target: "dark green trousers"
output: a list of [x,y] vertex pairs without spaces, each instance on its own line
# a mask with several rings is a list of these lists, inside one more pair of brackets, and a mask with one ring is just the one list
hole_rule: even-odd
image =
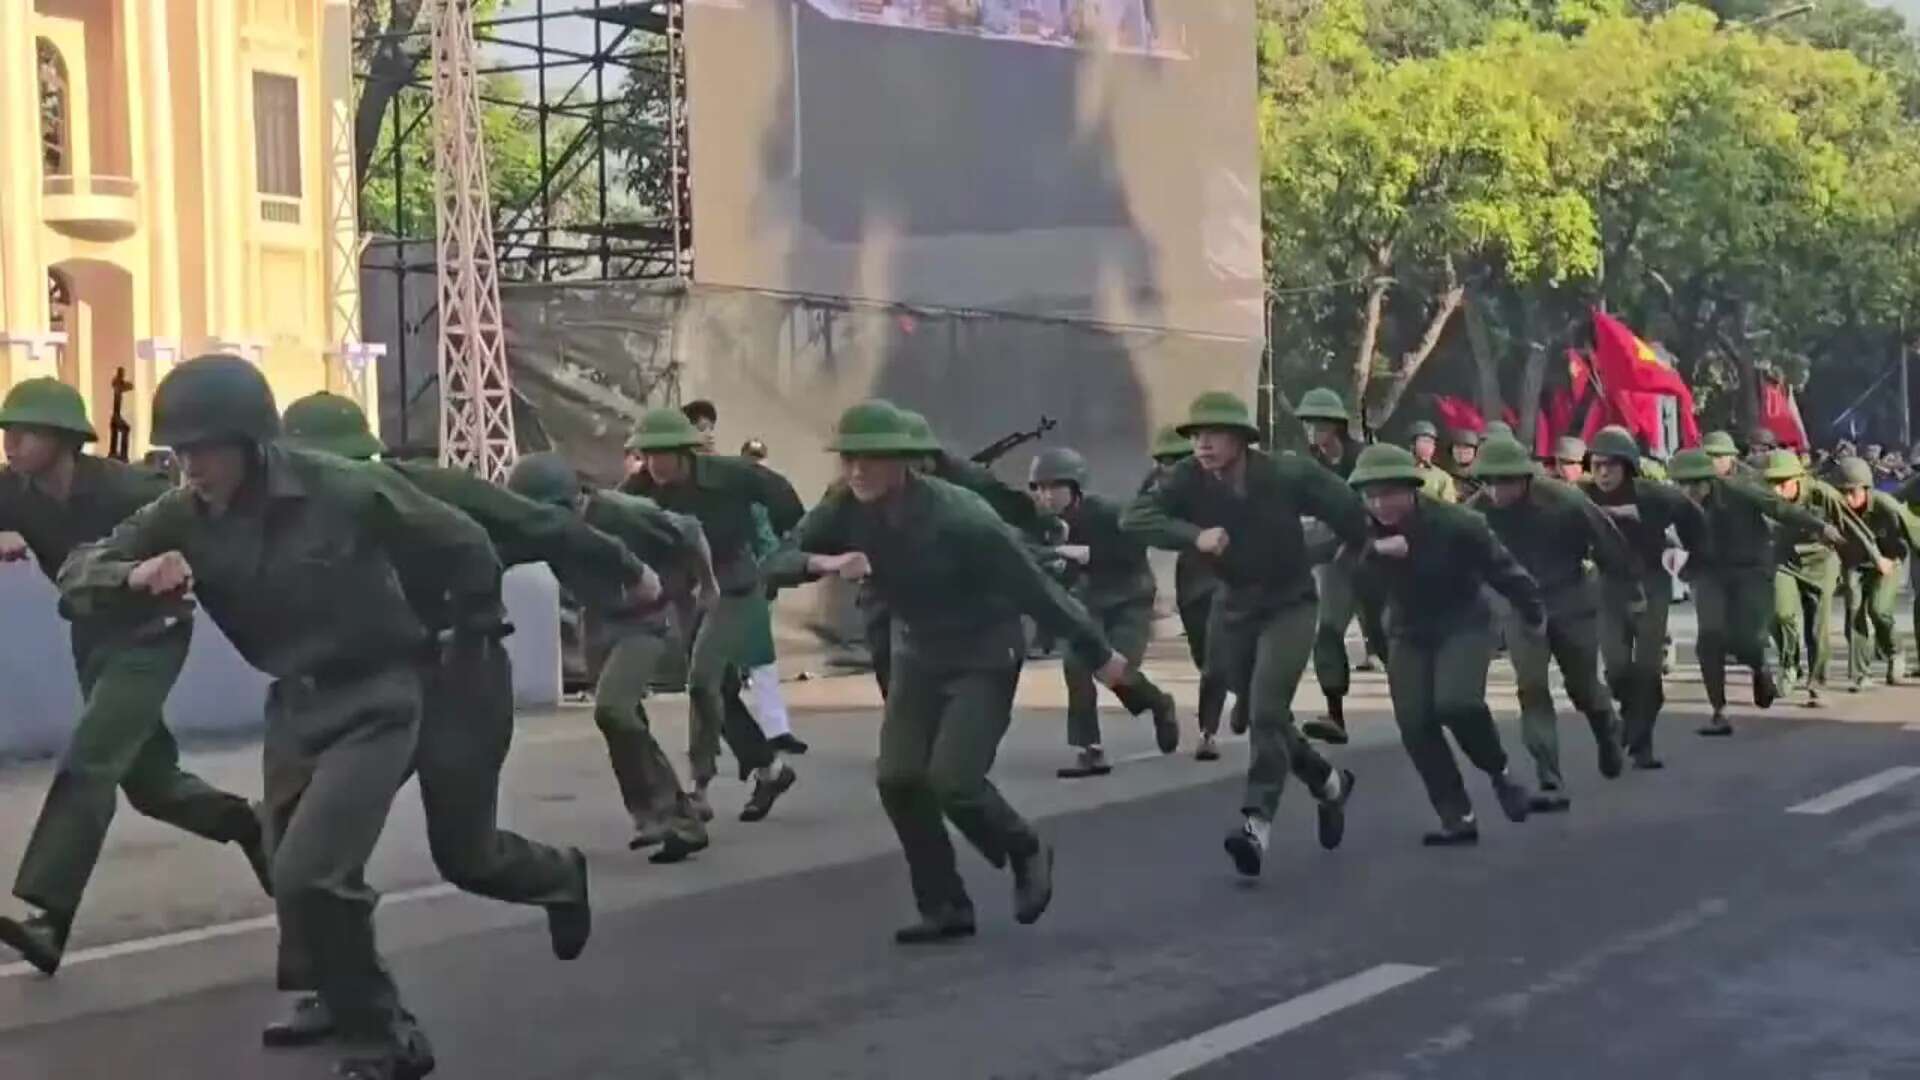
[[334,1017],[342,1040],[350,1045],[385,1046],[405,1014],[396,987],[378,953],[372,918],[377,896],[364,880],[364,869],[385,824],[392,802],[412,767],[421,713],[421,684],[416,666],[403,662],[379,672],[338,680],[280,679],[270,687],[263,754],[264,811],[281,942],[279,984],[282,990],[316,990]]
[[1200,674],[1199,700],[1197,714],[1199,729],[1206,735],[1217,734],[1228,691],[1222,679],[1216,674],[1210,673],[1207,663],[1208,628],[1218,588],[1216,583],[1208,581],[1197,586],[1179,582],[1176,593],[1176,607],[1194,666]]
[[1377,607],[1355,581],[1353,565],[1343,559],[1314,566],[1313,574],[1319,597],[1312,657],[1317,681],[1327,696],[1344,696],[1350,689],[1351,667],[1346,644],[1347,629],[1358,615],[1366,648],[1375,655],[1384,656],[1387,648]]
[[950,821],[991,866],[1004,867],[1009,857],[1031,853],[1040,842],[1031,825],[1010,806],[988,777],[1008,725],[1020,671],[1019,665],[984,670],[946,667],[933,658],[902,651],[893,656],[891,687],[885,702],[876,773],[880,798],[905,853],[917,906],[922,913],[936,913],[951,905],[970,906],[945,822]]
[[1548,617],[1544,629],[1531,630],[1508,610],[1504,626],[1510,658],[1516,674],[1523,742],[1534,761],[1541,787],[1558,789],[1565,785],[1560,760],[1557,720],[1550,682],[1550,667],[1558,665],[1568,695],[1575,708],[1610,739],[1615,722],[1612,699],[1600,675],[1600,623],[1593,582],[1588,580],[1546,594]]
[[164,724],[163,705],[188,655],[192,625],[184,622],[158,636],[137,642],[76,649],[76,663],[85,705],[56,773],[18,869],[13,895],[57,917],[70,920],[78,908],[105,841],[122,790],[135,811],[217,843],[235,842],[258,835],[260,826],[247,800],[217,789],[180,768],[178,746]]
[[1316,795],[1323,790],[1333,768],[1298,732],[1292,711],[1293,700],[1315,645],[1316,607],[1308,601],[1276,608],[1237,605],[1229,594],[1215,603],[1208,645],[1208,668],[1249,708],[1251,757],[1242,804],[1243,812],[1271,820],[1275,814],[1289,773],[1299,778]]
[[1782,666],[1802,672],[1810,686],[1827,686],[1832,652],[1831,618],[1841,573],[1839,557],[1831,553],[1779,568],[1774,577],[1774,632]]
[[664,629],[630,628],[607,632],[608,651],[595,690],[594,720],[604,739],[623,803],[637,829],[644,829],[659,821],[684,840],[695,842],[706,840],[706,827],[690,809],[673,765],[654,737],[644,705],[654,673],[670,645]]
[[422,667],[423,711],[415,761],[428,839],[435,866],[448,883],[472,894],[512,903],[544,905],[579,899],[575,867],[567,851],[528,840],[498,826],[499,782],[513,737],[514,707],[511,665],[504,644],[489,641],[460,644]]
[[[1100,622],[1112,648],[1127,659],[1131,667],[1128,681],[1112,692],[1130,714],[1137,716],[1148,712],[1165,699],[1166,694],[1139,669],[1152,633],[1153,598],[1148,598],[1097,608],[1089,607],[1090,613]],[[1102,739],[1095,674],[1070,649],[1063,659],[1063,672],[1067,689],[1069,746],[1080,748],[1101,745]]]
[[1724,569],[1715,568],[1691,574],[1687,579],[1693,593],[1698,620],[1698,655],[1710,703],[1716,711],[1726,706],[1725,661],[1730,656],[1756,673],[1776,670],[1777,661],[1771,630],[1774,606],[1774,571],[1764,567]]
[[1892,574],[1882,575],[1873,565],[1847,569],[1841,582],[1848,639],[1848,668],[1850,680],[1861,681],[1871,677],[1875,665],[1898,660],[1896,615],[1899,585],[1904,574],[1898,569]]
[[757,592],[721,596],[713,607],[698,617],[692,640],[687,676],[690,707],[689,758],[693,783],[703,786],[716,776],[719,749],[723,736],[738,759],[742,774],[770,763],[773,755],[751,714],[739,699],[740,682],[737,662],[766,600]]
[[1623,717],[1623,742],[1630,753],[1651,754],[1653,731],[1664,702],[1663,663],[1667,639],[1672,592],[1671,577],[1661,568],[1642,574],[1639,581],[1646,603],[1639,613],[1631,611],[1632,583],[1605,577],[1601,582],[1600,647],[1608,684]]
[[1472,804],[1445,733],[1450,731],[1469,761],[1492,778],[1507,771],[1508,760],[1486,702],[1486,678],[1493,651],[1493,634],[1489,626],[1464,626],[1438,640],[1394,637],[1387,658],[1389,687],[1402,742],[1424,784],[1431,804],[1443,822],[1460,822],[1472,815]]

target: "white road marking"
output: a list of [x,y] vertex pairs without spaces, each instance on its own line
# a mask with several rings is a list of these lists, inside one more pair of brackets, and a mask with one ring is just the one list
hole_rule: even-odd
[[1170,1080],[1364,1002],[1433,973],[1436,968],[1401,964],[1383,964],[1093,1075],[1089,1080]]
[[[62,970],[81,964],[137,955],[214,940],[273,930],[277,925],[275,917],[269,915],[114,943],[67,953],[62,962]],[[455,887],[443,883],[385,895],[380,902],[387,904],[414,902],[449,896],[459,892]],[[23,961],[0,965],[0,979],[36,974],[38,970]]]
[[1818,797],[1788,808],[1787,813],[1809,815],[1827,815],[1920,776],[1920,767],[1901,766],[1892,768],[1843,786]]

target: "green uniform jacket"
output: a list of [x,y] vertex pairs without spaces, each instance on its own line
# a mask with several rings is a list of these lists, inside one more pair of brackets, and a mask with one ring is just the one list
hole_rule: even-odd
[[1868,504],[1855,514],[1873,536],[1880,554],[1891,560],[1904,560],[1920,549],[1920,520],[1895,497],[1884,492],[1870,491]]
[[[1207,558],[1189,547],[1178,552],[1175,565],[1175,583],[1176,595],[1183,602],[1209,595],[1219,588],[1218,578]],[[1144,479],[1136,495],[1143,494],[1159,482],[1174,466],[1156,464]]]
[[1585,562],[1590,558],[1608,576],[1631,580],[1636,568],[1634,557],[1619,529],[1580,489],[1549,477],[1532,478],[1526,497],[1510,507],[1495,507],[1490,492],[1482,490],[1466,506],[1482,514],[1499,538],[1530,573],[1545,596],[1556,597],[1581,586],[1586,580]]
[[1359,560],[1360,571],[1385,600],[1386,624],[1389,635],[1432,644],[1462,629],[1487,627],[1492,619],[1483,591],[1489,585],[1509,601],[1519,616],[1530,625],[1538,625],[1546,616],[1540,588],[1518,559],[1505,547],[1485,519],[1473,510],[1420,496],[1415,514],[1398,530],[1388,530],[1371,519],[1368,524],[1370,539],[1403,534],[1408,540],[1409,554],[1402,559],[1376,554],[1368,543]]
[[[417,489],[465,514],[485,531],[504,567],[544,561],[575,595],[619,591],[638,581],[645,567],[620,541],[592,527],[567,509],[531,501],[464,470],[417,462],[386,462],[374,467],[388,469]],[[443,591],[428,584],[439,567],[428,566],[420,574],[403,576],[403,584],[418,614],[430,630],[438,631],[450,625]]]
[[945,669],[993,669],[1018,664],[1025,655],[1025,635],[1019,616],[1026,613],[1063,641],[1090,668],[1099,669],[1112,654],[1103,634],[1082,606],[1042,571],[1018,536],[980,496],[939,479],[915,474],[897,497],[878,507],[862,504],[843,488],[834,489],[806,514],[781,552],[768,561],[769,577],[787,584],[807,579],[806,556],[862,552],[872,565],[871,585],[895,619],[897,651]]
[[1453,503],[1461,501],[1459,489],[1454,477],[1444,469],[1432,464],[1423,464],[1419,466],[1422,476],[1422,492],[1430,497],[1442,502]]
[[1824,536],[1827,525],[1838,531],[1842,538],[1837,551],[1844,565],[1855,565],[1871,561],[1880,554],[1873,534],[1847,506],[1840,492],[1825,482],[1809,476],[1801,478],[1799,494],[1793,504],[1811,513],[1820,524],[1782,522],[1776,539],[1780,564],[1787,567],[1799,567],[1813,561],[1830,557],[1837,549]]
[[1122,506],[1099,496],[1085,495],[1061,517],[1069,529],[1066,543],[1090,547],[1090,562],[1080,569],[1073,595],[1092,611],[1104,611],[1135,601],[1152,601],[1157,590],[1144,543],[1123,531],[1120,524]]
[[1700,505],[1706,526],[1699,546],[1689,548],[1689,558],[1683,576],[1712,571],[1772,571],[1775,565],[1773,527],[1775,523],[1813,531],[1824,530],[1825,522],[1812,512],[1778,496],[1772,489],[1732,477],[1709,480],[1710,490]]
[[[27,477],[8,469],[0,470],[0,529],[22,534],[47,579],[56,580],[62,566],[75,547],[104,538],[127,517],[173,489],[165,475],[107,458],[81,454],[76,460],[68,499],[62,504],[35,487]],[[113,617],[79,617],[65,604],[62,612],[74,619],[73,640],[75,656],[86,657],[98,645],[113,638],[136,636],[156,618],[191,616],[190,604],[153,600],[143,604],[128,602],[117,607]]]
[[1640,576],[1652,575],[1662,569],[1661,559],[1667,548],[1667,533],[1670,528],[1677,534],[1683,547],[1691,551],[1703,544],[1706,522],[1701,510],[1676,487],[1641,476],[1631,477],[1618,489],[1609,493],[1590,480],[1583,482],[1582,489],[1591,501],[1600,508],[1631,506],[1638,510],[1635,517],[1611,516],[1611,520],[1623,538],[1633,558],[1635,573]]
[[620,627],[664,631],[671,603],[689,595],[694,587],[703,533],[697,519],[663,510],[649,498],[599,489],[589,494],[580,518],[586,525],[617,540],[635,558],[662,574],[662,598],[646,608],[615,609],[621,593],[604,587],[575,594],[578,600],[598,619],[619,623]]
[[776,472],[746,459],[699,454],[692,458],[692,474],[686,482],[661,486],[643,471],[623,482],[621,492],[647,497],[663,509],[697,518],[706,534],[719,584],[728,595],[750,592],[760,587],[759,568],[753,554],[755,523],[752,507],[756,503],[764,507],[769,525],[782,537],[801,519],[805,509],[791,485]]
[[272,445],[263,450],[259,468],[225,514],[212,518],[203,502],[187,488],[174,489],[125,520],[103,540],[74,550],[59,574],[59,585],[71,609],[84,615],[112,610],[128,600],[127,578],[137,563],[172,550],[183,554],[194,572],[193,594],[248,662],[274,678],[348,676],[389,667],[420,649],[429,637],[402,589],[400,577],[436,565],[435,584],[446,590],[452,625],[473,633],[496,633],[505,620],[500,601],[500,565],[483,531],[472,521],[382,468]]
[[1228,531],[1229,543],[1225,554],[1208,560],[1227,591],[1226,600],[1234,604],[1275,607],[1313,601],[1316,595],[1301,517],[1310,516],[1323,522],[1343,544],[1358,545],[1366,536],[1366,515],[1359,497],[1332,472],[1308,458],[1292,454],[1276,458],[1257,450],[1248,450],[1245,463],[1244,493],[1210,475],[1194,458],[1179,462],[1158,483],[1142,493],[1121,517],[1122,528],[1155,547],[1178,551],[1190,550],[1201,531],[1218,526]]
[[1004,521],[1035,542],[1045,542],[1048,537],[1048,526],[1051,519],[1041,511],[1028,493],[1002,481],[989,469],[974,462],[943,452],[933,457],[929,475],[970,491],[984,499]]
[[1344,435],[1341,440],[1342,453],[1337,460],[1331,459],[1323,453],[1317,444],[1309,444],[1309,455],[1314,461],[1333,472],[1344,481],[1350,477],[1358,456],[1364,447],[1360,442]]
[[1468,475],[1467,468],[1459,466],[1450,460],[1441,468],[1453,479],[1458,501],[1463,504],[1470,500],[1480,489],[1481,485]]

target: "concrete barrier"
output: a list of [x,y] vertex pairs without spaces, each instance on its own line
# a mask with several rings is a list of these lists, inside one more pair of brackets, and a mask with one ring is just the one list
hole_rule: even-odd
[[[58,753],[66,743],[81,705],[71,657],[67,623],[56,613],[56,591],[32,563],[0,567],[0,706],[0,757],[43,756]],[[270,680],[245,662],[208,617],[198,619],[190,657],[165,707],[169,726],[182,737],[255,733],[262,726],[265,692]],[[503,592],[516,632],[507,642],[514,665],[516,703],[523,707],[550,707],[560,698],[560,644],[557,583],[544,565],[517,567],[506,575]]]

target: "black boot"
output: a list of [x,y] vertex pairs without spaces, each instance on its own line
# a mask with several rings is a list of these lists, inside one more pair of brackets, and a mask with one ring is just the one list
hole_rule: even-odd
[[1229,715],[1229,728],[1233,735],[1244,735],[1249,731],[1251,722],[1250,713],[1250,706],[1245,698],[1236,697],[1234,706]]
[[345,1058],[336,1064],[335,1074],[343,1080],[421,1080],[433,1072],[437,1065],[431,1044],[409,1016],[397,1024],[391,1044],[375,1054]]
[[1022,925],[1030,925],[1038,921],[1050,905],[1053,893],[1053,876],[1054,854],[1052,846],[1041,840],[1034,850],[1024,854],[1011,856],[1009,860],[1014,881],[1015,920]]
[[1338,848],[1343,840],[1346,822],[1345,807],[1351,796],[1355,782],[1355,773],[1342,769],[1333,774],[1339,779],[1340,791],[1332,798],[1321,798],[1316,808],[1317,820],[1317,838],[1324,850],[1332,851]]
[[1108,776],[1113,770],[1101,747],[1086,747],[1080,748],[1073,764],[1056,769],[1057,778],[1074,779]]
[[1530,795],[1525,786],[1511,778],[1510,774],[1503,773],[1492,777],[1492,784],[1505,816],[1513,823],[1524,823],[1529,815]]
[[1422,841],[1425,846],[1434,847],[1476,846],[1479,841],[1479,833],[1473,815],[1469,814],[1464,818],[1452,821],[1443,821],[1439,829],[1425,834]]
[[71,919],[43,912],[22,921],[0,916],[0,943],[12,948],[27,962],[43,974],[50,976],[56,973],[61,963],[70,931]]
[[1179,749],[1180,739],[1180,731],[1175,714],[1175,702],[1170,694],[1163,692],[1152,708],[1152,720],[1158,749],[1163,754],[1173,754]]
[[576,870],[578,882],[576,897],[569,901],[548,905],[546,909],[552,951],[557,958],[563,961],[575,960],[583,951],[591,934],[592,919],[587,862],[582,852],[574,848],[569,854]]
[[331,1011],[318,995],[306,994],[295,999],[288,1014],[283,1018],[271,1022],[262,1030],[262,1044],[271,1048],[289,1048],[311,1046],[331,1039],[336,1034],[336,1023]]
[[1734,729],[1722,711],[1716,710],[1712,715],[1708,723],[1697,729],[1697,734],[1706,737],[1725,737],[1730,736],[1734,733]]
[[756,822],[764,820],[770,813],[776,801],[797,783],[797,775],[791,767],[782,765],[777,773],[770,779],[763,776],[756,778],[751,796],[739,815],[741,822]]
[[976,929],[974,910],[969,904],[954,904],[933,912],[924,914],[919,921],[896,931],[894,936],[896,943],[904,945],[928,944],[974,936]]
[[1620,723],[1617,715],[1611,712],[1594,714],[1589,717],[1590,728],[1595,736],[1598,753],[1598,769],[1603,778],[1616,779],[1622,774],[1624,763],[1621,741]]
[[1327,713],[1323,716],[1302,725],[1301,733],[1309,738],[1335,745],[1346,745],[1349,740],[1344,717],[1344,694],[1328,693],[1326,697]]
[[789,732],[768,740],[768,745],[774,750],[798,756],[807,754],[811,746]]
[[1558,786],[1542,785],[1540,791],[1530,797],[1528,803],[1529,813],[1562,813],[1570,810],[1570,800]]

